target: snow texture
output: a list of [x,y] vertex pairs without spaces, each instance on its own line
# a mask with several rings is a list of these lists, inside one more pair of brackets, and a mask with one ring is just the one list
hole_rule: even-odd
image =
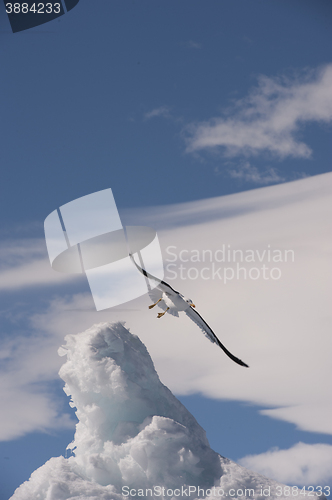
[[118,500],[140,498],[160,499],[191,498],[219,499],[227,495],[233,498],[276,499],[289,497],[278,483],[250,471],[219,455],[210,448],[205,432],[187,410],[160,381],[146,348],[137,336],[131,334],[122,323],[100,323],[79,334],[66,336],[66,346],[59,349],[59,354],[68,356],[59,373],[65,383],[64,391],[71,396],[71,406],[76,407],[76,413],[79,420],[73,442],[68,446],[75,454],[68,459],[62,457],[52,458],[32,474],[30,478],[17,489],[10,500]]

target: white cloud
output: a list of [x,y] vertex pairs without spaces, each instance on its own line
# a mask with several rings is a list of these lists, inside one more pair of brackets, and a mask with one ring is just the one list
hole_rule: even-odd
[[60,428],[74,428],[75,423],[68,414],[59,414],[59,401],[55,401],[51,394],[43,393],[38,386],[32,387],[23,385],[21,386],[9,386],[7,391],[0,390],[2,408],[6,409],[0,413],[0,441],[7,441],[21,437],[28,433],[37,431],[42,432]]
[[[27,239],[5,240],[2,241],[0,247],[0,261],[1,265],[0,269],[5,268],[9,266],[18,265],[28,261],[45,257],[46,253],[46,246],[45,241],[37,238],[31,239],[25,238]],[[13,230],[15,231],[15,227]]]
[[155,108],[152,110],[146,113],[145,113],[144,117],[146,121],[147,120],[157,117],[161,117],[168,118],[170,117],[170,108],[167,106],[160,106],[162,107]]
[[248,161],[236,167],[230,168],[227,171],[230,177],[237,179],[241,181],[249,182],[264,185],[285,182],[286,178],[281,176],[276,168],[270,167],[266,167],[265,170],[261,171],[256,167],[251,165]]
[[18,266],[5,270],[0,271],[0,290],[4,290],[17,289],[40,285],[60,284],[77,278],[78,276],[55,272],[51,267],[48,259],[43,259],[39,260],[36,260],[23,265]]
[[[332,433],[332,406],[326,396],[330,390],[331,371],[330,358],[330,326],[332,319],[328,297],[332,293],[329,279],[331,242],[328,236],[331,213],[332,174],[327,174],[297,181],[228,196],[146,211],[146,223],[155,227],[164,225],[168,228],[158,233],[164,253],[165,264],[175,264],[166,271],[165,277],[175,289],[192,299],[200,312],[227,347],[251,367],[246,373],[223,357],[222,353],[206,340],[185,317],[176,318],[166,317],[156,323],[155,316],[151,311],[142,311],[142,316],[128,325],[146,342],[162,380],[177,394],[201,393],[208,397],[247,401],[265,407],[267,415],[293,423],[299,428],[307,431]],[[280,280],[267,280],[233,279],[226,284],[218,276],[212,277],[212,265],[208,262],[181,262],[179,256],[181,250],[197,250],[201,256],[205,249],[213,252],[229,244],[232,249],[257,249],[261,252],[268,247],[294,250],[295,261],[286,263],[266,263],[267,268],[278,267],[282,270]],[[190,279],[188,268],[194,268],[191,277],[206,267],[205,275],[210,272],[210,279]],[[170,245],[179,258],[173,263],[165,261],[173,257],[165,251]],[[216,268],[235,267],[233,263],[216,263]],[[262,264],[257,262],[243,266],[247,268],[251,266],[260,268]],[[177,270],[177,279],[171,280],[173,270]],[[180,278],[180,264],[184,267],[183,279]],[[142,212],[136,214],[138,220],[144,221]],[[184,252],[183,258],[188,259],[191,254]]]
[[31,240],[19,239],[21,240],[9,241],[5,242],[1,245],[0,250],[1,267],[0,268],[0,290],[11,290],[25,288],[32,286],[50,285],[59,284],[77,279],[81,275],[73,275],[55,272],[51,267],[47,254],[45,242],[39,239]]
[[317,485],[322,486],[328,484],[332,479],[332,446],[325,444],[305,444],[300,442],[289,449],[282,450],[278,449],[272,449],[264,453],[256,455],[249,455],[241,459],[239,463],[243,466],[280,482],[292,485],[306,486],[310,485],[314,486]]
[[201,43],[193,41],[194,40],[190,40],[185,43],[185,46],[190,49],[201,49],[202,46]]
[[0,414],[0,441],[13,439],[34,431],[43,431],[54,428],[69,428],[74,426],[68,414],[63,414],[59,411],[60,403],[48,387],[47,382],[56,379],[61,363],[57,355],[58,339],[50,335],[40,334],[35,334],[30,337],[17,336],[13,339],[7,341],[2,338],[2,347],[3,353],[0,374],[0,397],[2,410]]
[[270,409],[260,410],[260,414],[288,422],[298,422],[298,417],[301,413],[300,423],[300,427],[302,430],[321,433],[328,433],[332,434],[331,426],[327,419],[326,420],[318,419],[316,417],[317,413],[322,412],[332,417],[332,401],[323,401],[322,392],[318,391],[318,397],[314,399],[314,394],[310,390],[313,403],[315,404],[310,405],[303,403],[296,402],[294,405],[290,404],[288,406]]
[[[165,277],[175,289],[192,298],[197,308],[229,350],[249,364],[249,369],[241,368],[228,359],[221,350],[209,342],[185,315],[175,318],[168,315],[157,321],[156,310],[147,310],[151,300],[145,296],[113,309],[95,312],[91,294],[51,300],[50,307],[29,319],[39,340],[32,342],[19,337],[13,339],[15,350],[7,343],[1,344],[7,357],[6,372],[14,375],[14,381],[8,376],[12,400],[20,402],[15,413],[23,415],[26,402],[20,396],[27,384],[37,394],[36,383],[57,378],[59,363],[56,352],[66,334],[84,331],[94,323],[123,320],[133,333],[139,336],[149,350],[162,381],[176,394],[201,393],[207,397],[244,401],[259,405],[268,416],[289,422],[306,431],[332,433],[332,407],[328,397],[332,375],[330,359],[331,287],[329,277],[331,246],[330,235],[332,174],[326,174],[298,181],[222,197],[177,205],[135,210],[125,216],[134,225],[146,225],[156,227],[167,267],[172,256],[165,250],[171,245],[178,258],[174,268],[178,273],[177,280],[167,269]],[[191,266],[200,273],[205,266],[211,271],[211,262],[180,262],[179,252],[185,249],[184,258],[188,258],[190,251],[217,250],[229,244],[232,249],[251,249],[262,252],[268,248],[294,251],[295,262],[265,263],[267,267],[280,267],[282,275],[278,280],[233,279],[226,283],[217,277],[190,279],[187,272]],[[2,428],[13,436],[11,405],[2,408]],[[257,261],[242,266],[260,268],[263,264]],[[179,264],[187,269],[183,279],[179,277]],[[217,268],[234,267],[233,263],[217,263]],[[44,419],[53,421],[45,406]],[[41,389],[37,392],[47,402],[47,397]],[[36,415],[35,426],[40,425]],[[21,424],[17,421],[17,433]]]
[[240,154],[253,155],[266,151],[280,158],[290,157],[305,158],[310,157],[312,152],[309,146],[298,139],[296,134],[305,123],[312,122],[330,122],[332,118],[332,65],[329,64],[310,76],[300,79],[293,80],[261,76],[258,83],[258,87],[253,89],[246,98],[236,102],[232,110],[228,110],[229,116],[214,118],[205,122],[193,124],[187,129],[187,152],[221,148],[226,156],[234,156]]

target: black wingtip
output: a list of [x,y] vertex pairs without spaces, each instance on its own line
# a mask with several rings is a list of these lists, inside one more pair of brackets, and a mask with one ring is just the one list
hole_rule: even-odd
[[226,355],[236,363],[241,366],[249,368],[249,366],[241,360],[235,356],[229,351],[225,347],[219,340],[216,336],[217,342],[217,343],[221,349],[225,352]]
[[234,356],[230,358],[233,360],[233,361],[241,366],[249,368],[249,365],[248,365],[238,358],[237,358]]

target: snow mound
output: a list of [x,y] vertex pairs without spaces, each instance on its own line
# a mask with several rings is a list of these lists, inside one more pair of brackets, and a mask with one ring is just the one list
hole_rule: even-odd
[[276,482],[249,471],[222,457],[210,448],[205,432],[187,410],[160,381],[146,347],[120,323],[112,324],[104,323],[95,325],[81,334],[66,336],[66,345],[59,350],[59,354],[68,356],[59,373],[65,383],[64,391],[71,396],[71,406],[76,407],[76,414],[79,420],[73,442],[68,446],[75,454],[68,459],[62,457],[52,458],[32,474],[30,478],[16,490],[10,500],[113,500],[129,498],[175,498],[180,497],[217,499],[225,496],[278,499],[285,498]]

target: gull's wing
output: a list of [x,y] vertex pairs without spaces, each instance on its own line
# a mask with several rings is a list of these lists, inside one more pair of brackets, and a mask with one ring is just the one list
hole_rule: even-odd
[[225,353],[229,357],[236,363],[242,366],[248,367],[248,365],[228,351],[225,347],[219,340],[213,331],[197,311],[190,307],[185,312],[188,317],[198,325],[205,335],[212,343],[216,343]]
[[160,291],[165,293],[171,296],[177,295],[180,293],[176,291],[169,285],[169,284],[164,281],[157,278],[149,273],[144,269],[137,264],[132,254],[129,254],[130,257],[134,264],[141,273],[147,278],[155,282],[156,283],[158,283],[157,287]]

